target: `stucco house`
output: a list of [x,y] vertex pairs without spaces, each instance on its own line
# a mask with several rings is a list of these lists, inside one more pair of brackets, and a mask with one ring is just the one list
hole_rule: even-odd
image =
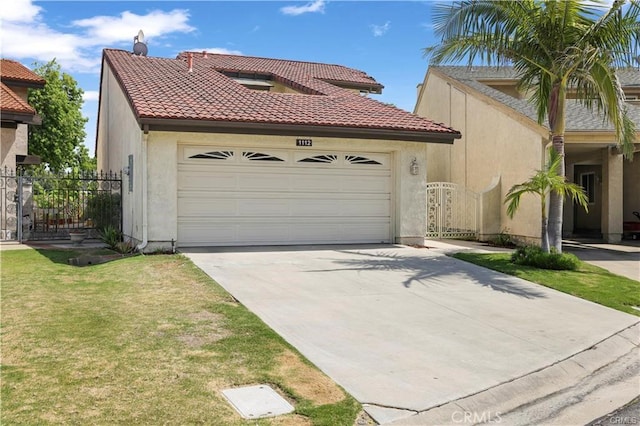
[[184,52],[175,58],[137,56],[123,50],[106,49],[103,53],[96,150],[99,170],[123,171],[123,233],[144,251],[191,246],[269,245],[343,243],[422,243],[425,233],[425,191],[427,144],[450,144],[461,135],[453,129],[367,97],[381,92],[383,86],[362,71],[338,65],[231,55]]
[[45,80],[20,63],[10,59],[0,59],[0,103],[1,133],[0,168],[14,171],[17,165],[39,163],[39,158],[32,156],[28,156],[28,125],[41,125],[41,119],[37,114],[33,107],[27,103],[27,93],[30,88],[37,89],[44,88]]
[[[462,131],[462,138],[453,145],[428,145],[427,178],[428,182],[452,182],[479,194],[480,203],[479,238],[486,240],[503,232],[524,240],[539,241],[540,231],[540,214],[539,201],[532,196],[525,196],[513,220],[508,219],[503,201],[508,190],[515,184],[523,182],[545,165],[546,148],[551,144],[547,126],[538,124],[536,111],[526,98],[526,94],[516,90],[517,76],[512,68],[452,66],[430,66],[423,83],[418,86],[418,98],[414,112],[421,116],[426,116]],[[565,204],[563,223],[563,236],[590,236],[612,242],[620,241],[623,231],[623,221],[637,221],[632,211],[640,211],[640,141],[637,140],[633,161],[624,160],[618,149],[613,126],[596,113],[581,106],[575,99],[575,93],[570,93],[567,105],[567,120],[565,142],[567,179],[584,186],[589,199],[589,213],[569,203]],[[629,114],[640,129],[640,69],[619,69],[618,75],[626,95]]]

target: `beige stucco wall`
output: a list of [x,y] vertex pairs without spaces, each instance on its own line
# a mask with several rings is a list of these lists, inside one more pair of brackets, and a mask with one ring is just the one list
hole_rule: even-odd
[[13,170],[16,168],[16,155],[26,155],[28,148],[28,126],[25,124],[18,124],[16,129],[10,128],[2,128],[0,135],[0,166],[2,169],[7,168]]
[[618,153],[616,149],[604,149],[602,152],[603,159],[602,164],[603,184],[602,199],[603,197],[602,210],[602,233],[605,240],[611,243],[617,243],[622,239],[623,227],[623,191],[620,189],[623,188],[623,156]]
[[[15,155],[28,155],[28,124],[17,124],[17,129],[7,128],[2,128],[0,135],[0,167],[15,170],[16,166]],[[28,87],[11,86],[10,89],[24,101],[27,102],[28,98]]]
[[[100,97],[99,126],[97,133],[97,143],[96,152],[98,164],[98,170],[107,172],[112,171],[118,173],[128,166],[128,155],[133,154],[134,166],[130,176],[123,175],[122,188],[123,216],[123,232],[125,236],[139,242],[143,240],[143,219],[142,215],[143,195],[143,169],[142,146],[143,134],[124,94],[108,66],[104,65]],[[129,192],[129,181],[133,177],[133,190]]]
[[[440,79],[431,78],[428,73],[425,81],[421,86],[420,96],[414,112],[418,115],[423,117],[427,117],[433,121],[446,124],[451,122],[450,97],[451,87]],[[427,147],[427,182],[447,182],[451,181],[451,163],[450,159],[451,145],[429,144]],[[455,140],[454,144],[458,143],[462,140]],[[465,137],[464,132],[462,137]]]
[[[261,147],[279,149],[295,149],[295,137],[287,136],[263,136],[236,134],[223,134],[180,132],[158,132],[150,131],[148,138],[148,167],[149,185],[148,198],[149,220],[149,247],[153,250],[170,248],[171,240],[177,240],[177,182],[178,144],[185,144],[233,147]],[[393,159],[392,178],[395,189],[392,202],[395,207],[392,214],[392,233],[396,242],[407,243],[423,243],[426,230],[426,189],[424,183],[426,179],[426,144],[422,143],[372,140],[366,139],[348,139],[313,137],[313,150],[391,153]],[[419,175],[410,175],[410,163],[415,157],[419,165]]]
[[[526,125],[503,108],[479,94],[465,92],[460,87],[434,73],[428,73],[415,110],[417,114],[445,124],[461,131],[463,137],[450,146],[428,146],[428,182],[443,181],[456,183],[478,193],[485,191],[496,177],[500,177],[500,199],[504,200],[507,192],[514,185],[525,181],[544,165],[544,141],[539,130]],[[484,229],[498,229],[525,240],[540,240],[540,201],[532,196],[524,196],[513,220],[508,218],[504,204],[500,203],[499,211],[483,212]]]
[[633,211],[637,211],[640,212],[640,152],[636,152],[633,157],[633,161],[629,161],[625,160],[623,164],[623,173],[624,183],[623,196],[624,200],[623,207],[623,220],[626,221],[635,222],[639,220],[633,215]]

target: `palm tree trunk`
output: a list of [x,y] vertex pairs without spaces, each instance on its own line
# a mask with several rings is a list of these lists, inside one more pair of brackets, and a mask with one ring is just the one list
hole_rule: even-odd
[[542,217],[541,230],[541,239],[542,249],[545,253],[549,253],[550,251],[548,232],[547,225],[548,227],[548,222],[546,217]]
[[[548,114],[549,123],[552,136],[552,145],[554,150],[560,155],[561,159],[557,174],[563,177],[565,176],[564,139],[565,125],[565,114],[566,92],[565,84],[560,81],[555,83],[550,95]],[[554,248],[558,253],[562,252],[563,199],[561,195],[553,191],[550,195],[549,199],[548,230],[548,235],[550,247]]]
[[[549,212],[548,235],[550,247],[554,248],[559,253],[563,252],[562,251],[563,204],[564,202],[563,196],[552,190],[549,197]],[[561,156],[562,160],[557,171],[558,175],[565,176],[564,142],[564,135],[554,135],[552,140],[554,150]]]

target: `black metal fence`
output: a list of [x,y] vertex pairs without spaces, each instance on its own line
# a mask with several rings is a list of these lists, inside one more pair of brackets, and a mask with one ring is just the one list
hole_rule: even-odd
[[98,236],[98,231],[106,226],[111,226],[121,232],[122,226],[122,181],[120,173],[66,173],[58,174],[40,171],[36,172],[21,170],[16,171],[5,169],[0,171],[0,239],[17,241],[68,239],[70,230],[87,230],[89,238]]

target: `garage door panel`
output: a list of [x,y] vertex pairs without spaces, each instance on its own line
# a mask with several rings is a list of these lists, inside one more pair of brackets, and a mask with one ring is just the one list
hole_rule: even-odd
[[[195,223],[183,224],[182,230],[185,241],[179,244],[183,246],[214,245],[230,245],[293,244],[341,243],[346,241],[351,243],[382,242],[389,242],[390,237],[389,232],[390,223],[386,221],[368,224],[356,223],[351,224],[323,222],[310,224],[306,223],[279,223],[259,222],[255,221],[230,225],[226,223]],[[372,238],[371,235],[378,235],[378,240]]]
[[[178,244],[183,246],[212,245],[249,245],[366,242],[391,242],[391,181],[390,158],[389,154],[328,154],[319,159],[329,163],[298,162],[308,157],[294,151],[246,149],[238,150],[208,148],[203,157],[183,158],[178,165]],[[256,156],[243,155],[244,152],[264,152],[285,160],[281,162],[255,160]]]
[[184,222],[180,224],[179,233],[179,244],[183,246],[214,245],[227,243],[231,245],[233,241],[238,241],[237,234],[237,226],[225,224],[202,223],[200,222],[186,223]]
[[216,200],[187,198],[181,201],[178,208],[178,215],[183,218],[250,217],[270,216],[279,217],[350,217],[357,218],[386,217],[390,216],[389,199],[385,198],[365,200],[361,199],[338,199],[329,197],[318,199],[281,199],[266,198],[244,199],[229,199],[217,198]]
[[350,217],[354,218],[361,217],[367,218],[374,217],[389,217],[389,199],[365,200],[360,199],[354,200],[341,200],[328,198],[321,199],[309,200],[303,203],[292,203],[291,208],[291,215],[294,216],[320,217],[324,216],[333,217]]
[[389,193],[352,193],[331,191],[319,192],[288,192],[282,191],[278,192],[258,191],[234,192],[233,191],[207,190],[198,190],[180,191],[178,198],[179,204],[192,199],[199,202],[209,199],[213,200],[230,199],[279,199],[283,200],[290,199],[295,199],[305,203],[306,200],[325,199],[330,201],[337,200],[390,200]]
[[236,189],[249,191],[262,190],[270,190],[274,188],[277,188],[283,191],[289,190],[290,175],[282,174],[250,174],[238,174],[238,188]]
[[178,190],[200,190],[253,191],[277,188],[281,191],[296,191],[305,193],[312,191],[369,192],[377,193],[390,191],[389,183],[390,177],[389,173],[385,173],[378,176],[365,176],[356,174],[322,175],[311,176],[298,174],[257,174],[222,172],[206,174],[202,172],[186,172],[181,174],[178,184]]
[[183,171],[179,170],[178,177],[178,190],[196,190],[200,189],[213,190],[235,190],[237,187],[237,176],[227,173],[212,173],[208,174],[205,172]]
[[239,200],[229,199],[220,199],[196,198],[179,199],[178,208],[178,218],[201,217],[232,217],[236,215],[238,210],[237,204]]

